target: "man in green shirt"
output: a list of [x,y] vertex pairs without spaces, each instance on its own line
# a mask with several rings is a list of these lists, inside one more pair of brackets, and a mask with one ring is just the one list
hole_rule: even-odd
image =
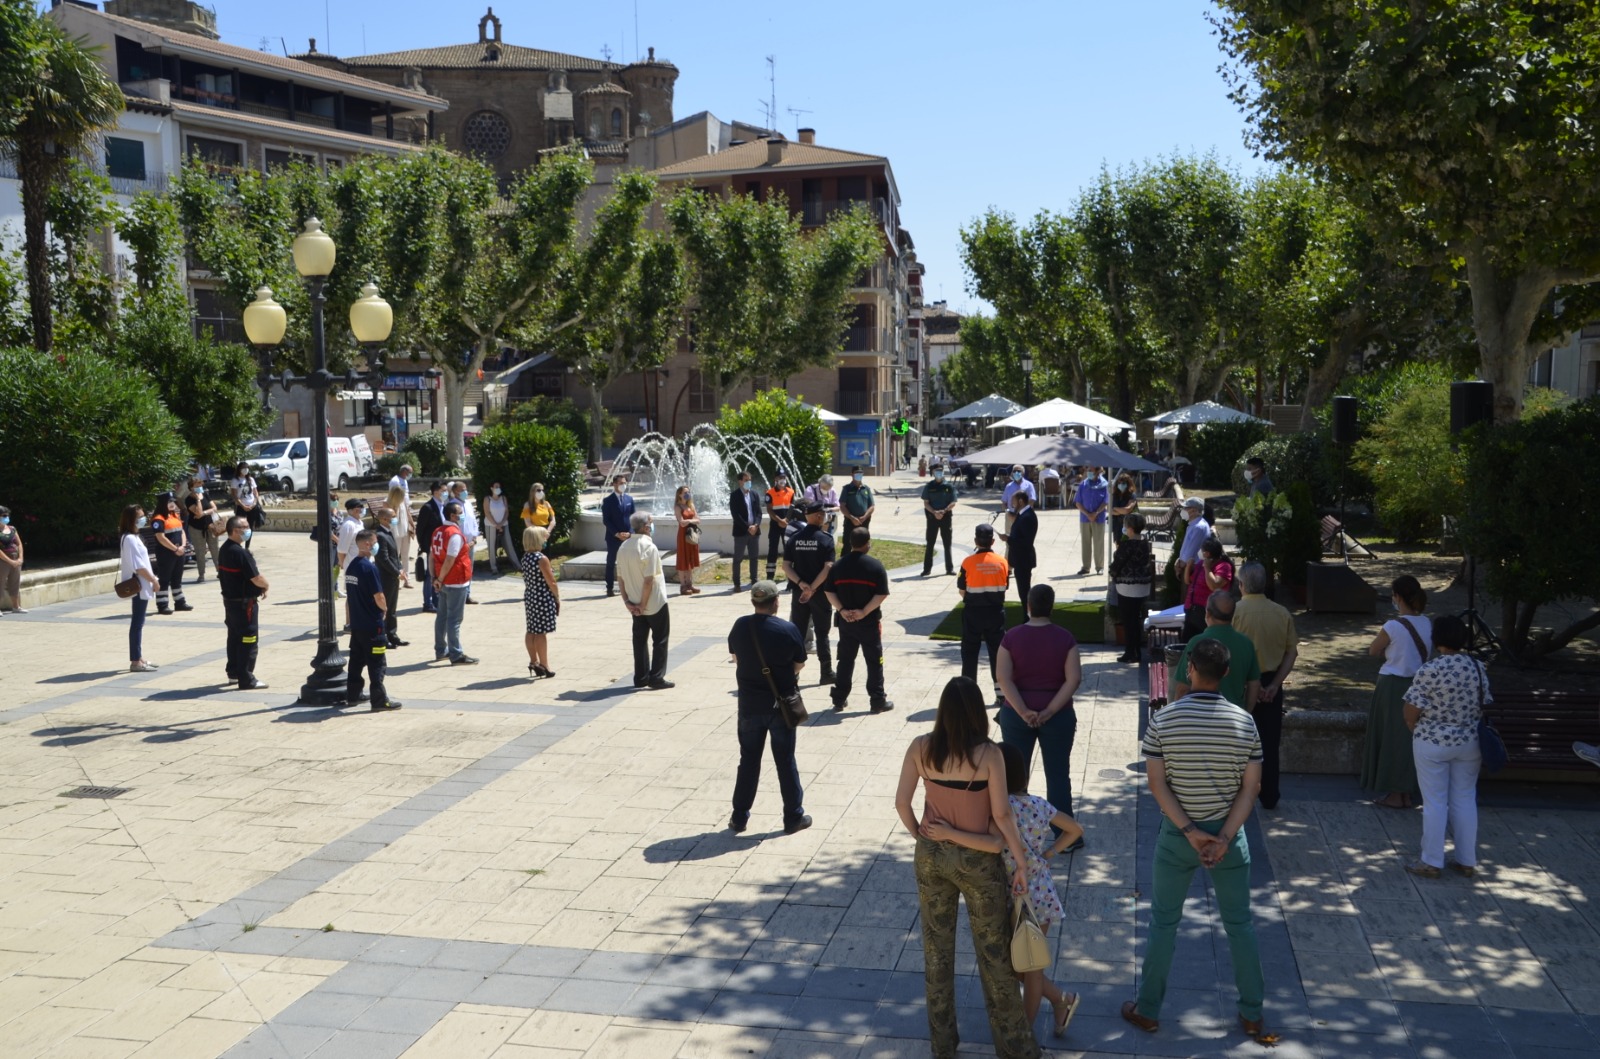
[[1174,702],[1190,693],[1189,656],[1195,644],[1206,639],[1217,639],[1227,647],[1231,661],[1226,675],[1221,681],[1219,692],[1230,702],[1247,711],[1256,703],[1260,689],[1261,672],[1253,644],[1249,638],[1232,627],[1235,602],[1228,590],[1217,590],[1208,597],[1206,605],[1206,629],[1188,643],[1173,673],[1168,702]]
[[855,528],[870,528],[871,519],[875,509],[875,502],[871,488],[864,484],[864,474],[860,466],[852,467],[851,481],[841,490],[840,501],[845,515],[844,534],[847,539],[849,532]]
[[953,484],[946,481],[943,467],[936,467],[933,473],[933,479],[923,490],[921,496],[925,510],[926,530],[926,545],[922,576],[926,577],[931,574],[936,540],[942,536],[946,574],[950,575],[954,573],[952,554],[952,532],[953,510],[957,500],[957,494]]

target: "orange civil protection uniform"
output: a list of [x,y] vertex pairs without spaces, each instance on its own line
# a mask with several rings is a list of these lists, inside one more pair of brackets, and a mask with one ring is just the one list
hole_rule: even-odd
[[980,647],[987,646],[991,673],[999,699],[996,669],[998,652],[1005,630],[1005,601],[1009,580],[1009,567],[1005,558],[985,547],[962,560],[957,586],[966,593],[963,610],[961,650],[963,675],[972,680],[977,680]]

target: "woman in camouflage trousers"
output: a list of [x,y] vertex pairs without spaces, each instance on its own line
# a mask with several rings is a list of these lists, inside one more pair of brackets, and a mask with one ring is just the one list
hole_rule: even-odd
[[[1024,894],[1027,885],[1024,847],[1010,810],[1003,757],[998,746],[990,740],[982,692],[972,680],[956,676],[943,689],[932,734],[916,738],[905,754],[895,805],[905,826],[917,837],[915,863],[923,935],[927,1008],[934,1059],[954,1059],[958,1046],[954,965],[958,899],[966,898],[980,976],[997,1056],[1003,1059],[1037,1059],[1042,1054],[1026,1018],[1010,962],[1009,893]],[[988,832],[992,820],[1020,868],[1008,883],[1000,855],[931,839],[926,824],[942,823],[961,831]],[[920,779],[924,790],[923,820],[916,819],[911,802]]]

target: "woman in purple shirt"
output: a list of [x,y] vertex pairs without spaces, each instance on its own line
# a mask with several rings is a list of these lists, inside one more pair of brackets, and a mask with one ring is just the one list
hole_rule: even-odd
[[[998,655],[997,674],[1007,704],[998,714],[1003,743],[1017,748],[1031,765],[1035,742],[1040,745],[1048,802],[1072,816],[1070,760],[1077,725],[1072,699],[1081,682],[1081,666],[1077,643],[1070,632],[1051,623],[1056,591],[1048,584],[1033,585],[1028,596],[1029,621],[1006,632]],[[1071,852],[1082,847],[1081,839],[1066,851]]]

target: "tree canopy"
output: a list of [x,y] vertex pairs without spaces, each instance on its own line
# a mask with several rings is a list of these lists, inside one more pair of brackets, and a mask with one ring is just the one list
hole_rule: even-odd
[[1565,291],[1600,280],[1600,146],[1592,115],[1600,80],[1600,8],[1591,3],[1552,3],[1535,0],[1443,0],[1428,4],[1396,4],[1374,0],[1311,0],[1287,6],[1277,0],[1220,0],[1216,21],[1223,49],[1234,62],[1234,96],[1252,125],[1254,143],[1268,158],[1307,166],[1369,202],[1394,230],[1417,230],[1438,247],[1434,261],[1465,274],[1482,377],[1496,385],[1496,418],[1503,422],[1519,417],[1536,333],[1568,329],[1592,309],[1591,300]]

